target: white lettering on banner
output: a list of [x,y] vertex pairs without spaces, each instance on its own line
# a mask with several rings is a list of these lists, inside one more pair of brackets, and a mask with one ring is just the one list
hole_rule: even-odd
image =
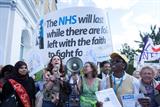
[[156,60],[160,59],[160,53],[150,52],[146,52],[148,51],[142,53],[142,59],[146,61],[150,61],[148,60],[152,61],[150,60]]

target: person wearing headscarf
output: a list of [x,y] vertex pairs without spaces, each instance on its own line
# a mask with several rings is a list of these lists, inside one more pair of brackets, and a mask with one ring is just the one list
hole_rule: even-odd
[[18,103],[17,107],[34,107],[35,105],[35,95],[36,91],[34,82],[33,78],[29,77],[27,64],[26,63],[22,61],[18,61],[15,65],[14,68],[15,66],[14,76],[12,78],[8,79],[8,80],[4,85],[2,91],[3,101],[7,99],[10,95],[15,94],[16,96],[17,101]]

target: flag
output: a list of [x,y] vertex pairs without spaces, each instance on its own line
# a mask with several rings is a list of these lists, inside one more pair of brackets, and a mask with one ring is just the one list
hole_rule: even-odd
[[140,55],[138,63],[140,63],[142,58],[142,55],[144,51],[148,41],[148,37],[146,37],[148,36],[144,37],[143,42],[144,42],[144,46]]
[[144,44],[145,44],[143,48],[143,49],[139,58],[139,63],[143,61],[152,61],[160,59],[160,46],[159,45],[155,46],[154,45],[152,39],[146,36],[144,39]]

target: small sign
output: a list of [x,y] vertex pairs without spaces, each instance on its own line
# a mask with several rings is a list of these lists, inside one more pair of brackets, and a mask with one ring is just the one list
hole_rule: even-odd
[[135,107],[136,105],[136,96],[133,94],[124,94],[126,95],[122,95],[121,98],[123,105],[123,107]]
[[108,88],[110,89],[100,90],[102,91],[97,91],[96,94],[98,101],[102,102],[103,103],[103,107],[122,107],[116,96],[114,91],[113,88]]

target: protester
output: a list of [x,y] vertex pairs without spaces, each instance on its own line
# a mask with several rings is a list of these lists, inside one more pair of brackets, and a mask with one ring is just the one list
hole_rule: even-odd
[[160,81],[160,69],[157,69],[157,72],[155,76],[155,80]]
[[108,61],[104,61],[100,64],[101,66],[101,71],[99,75],[98,74],[98,78],[102,79],[102,80],[108,76],[110,72],[110,68],[111,70],[110,66],[110,62]]
[[80,106],[83,107],[96,107],[98,103],[97,104],[97,99],[95,93],[96,91],[100,90],[100,81],[97,77],[97,68],[95,64],[91,62],[86,62],[83,69],[83,73],[84,75],[79,83],[79,88],[81,93],[80,94]]
[[142,78],[140,77],[140,73],[139,72],[141,71],[135,70],[132,75],[133,76],[138,79]]
[[44,86],[43,101],[42,107],[63,107],[67,106],[68,98],[69,95],[71,91],[71,88],[68,82],[65,81],[65,72],[63,67],[62,60],[59,56],[56,55],[51,58],[49,63],[47,67],[44,72],[44,78],[45,82]]
[[69,75],[69,80],[68,80],[72,90],[71,94],[69,96],[69,107],[80,107],[80,91],[78,87],[78,84],[81,79],[80,76],[80,71],[72,71],[70,77]]
[[126,56],[121,54],[117,52],[115,52],[110,55],[111,59],[111,67],[112,75],[107,78],[106,80],[107,84],[107,88],[111,87],[112,88],[113,88],[115,93],[117,96],[117,97],[121,104],[122,104],[121,95],[130,94],[138,94],[139,92],[139,84],[138,80],[134,77],[130,75],[127,72],[126,74],[128,60]]
[[[14,68],[14,66],[10,65],[6,65],[1,69],[1,73],[0,84],[0,95],[2,93],[2,88],[4,84],[5,84],[7,80],[13,76]],[[0,97],[1,97],[2,96],[0,96]]]
[[[15,93],[17,102],[18,102],[18,106],[16,107],[34,107],[35,105],[35,86],[34,81],[30,76],[29,78],[27,65],[26,63],[22,61],[18,61],[15,65],[15,69],[14,76],[9,79],[8,80],[4,85],[2,90],[2,94],[3,100],[4,101],[11,95]],[[10,106],[12,106],[11,104]]]
[[2,69],[1,71],[3,80],[3,84],[4,83],[9,79],[12,77],[13,77],[14,73],[15,70],[13,65],[5,65]]
[[2,100],[2,90],[3,86],[6,82],[7,80],[13,76],[14,68],[14,66],[10,65],[6,65],[1,69],[1,73],[0,84],[0,103]]
[[42,107],[43,97],[43,89],[44,85],[43,76],[43,72],[44,68],[42,69],[38,72],[35,74],[35,80],[36,92],[36,96],[35,107]]
[[142,93],[146,96],[144,97],[148,97],[151,99],[147,100],[144,98],[140,100],[139,101],[142,106],[151,107],[156,107],[160,106],[160,102],[158,105],[158,103],[160,100],[160,94],[158,89],[157,91],[156,87],[159,85],[159,81],[158,83],[154,78],[155,74],[155,72],[151,67],[147,66],[146,66],[142,68],[140,72],[141,79],[140,84],[140,93]]
[[104,61],[99,65],[101,65],[100,68],[101,66],[101,71],[99,75],[98,74],[98,78],[102,79],[101,80],[101,90],[106,89],[107,84],[106,83],[106,78],[108,78],[110,74],[110,71],[111,67],[110,66],[110,62],[108,61]]

